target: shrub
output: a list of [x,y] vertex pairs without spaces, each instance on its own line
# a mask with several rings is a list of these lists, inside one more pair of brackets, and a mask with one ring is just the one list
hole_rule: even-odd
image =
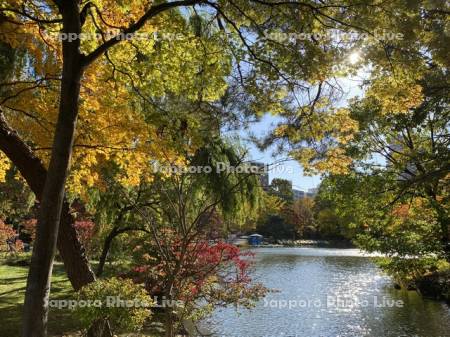
[[75,222],[74,226],[77,232],[78,236],[84,247],[88,252],[90,250],[91,242],[92,238],[94,234],[95,223],[90,220],[80,220]]
[[28,234],[32,242],[33,240],[34,242],[36,235],[37,223],[37,219],[33,218],[26,220],[23,224],[22,234],[23,233]]
[[169,300],[181,301],[183,305],[177,306],[176,310],[178,318],[198,319],[209,315],[215,307],[233,306],[245,308],[252,308],[258,300],[265,296],[268,291],[262,284],[253,282],[250,276],[250,270],[253,255],[249,252],[243,252],[236,246],[223,242],[211,243],[201,238],[184,245],[179,235],[167,231],[162,241],[168,254],[162,254],[155,248],[153,240],[143,240],[134,248],[134,260],[137,265],[128,275],[136,282],[144,283],[148,292],[153,295],[164,296]]
[[10,226],[6,224],[0,219],[0,252],[6,252],[10,251],[10,247],[8,243],[8,240],[12,240],[10,241],[14,244],[13,246],[13,250],[14,248],[16,252],[18,251],[22,251],[23,249],[23,244],[21,240],[17,239],[17,234],[15,230]]
[[150,307],[154,304],[150,297],[142,286],[134,283],[130,279],[109,278],[111,279],[99,280],[84,287],[79,292],[78,297],[78,301],[83,301],[84,305],[79,304],[75,309],[75,315],[79,318],[82,323],[84,328],[88,328],[96,321],[102,319],[108,319],[113,330],[139,331],[142,327],[144,323],[151,315]]

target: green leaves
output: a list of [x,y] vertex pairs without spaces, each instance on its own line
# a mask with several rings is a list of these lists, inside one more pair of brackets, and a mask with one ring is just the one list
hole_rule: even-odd
[[89,328],[96,320],[108,319],[114,331],[138,331],[142,328],[144,323],[151,315],[151,307],[155,304],[152,299],[141,285],[135,284],[129,279],[109,278],[111,279],[99,280],[86,286],[81,289],[75,302],[74,314],[79,318],[85,328]]

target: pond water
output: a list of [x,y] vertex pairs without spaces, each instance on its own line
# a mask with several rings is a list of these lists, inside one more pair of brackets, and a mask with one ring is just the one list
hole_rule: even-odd
[[416,292],[395,290],[391,279],[382,273],[376,266],[371,258],[354,249],[292,248],[255,248],[255,266],[252,273],[254,279],[277,291],[270,294],[251,311],[229,308],[216,311],[212,318],[205,322],[209,328],[213,327],[214,336],[227,337],[349,337],[359,336],[388,337],[450,337],[450,309],[446,304],[421,298]]

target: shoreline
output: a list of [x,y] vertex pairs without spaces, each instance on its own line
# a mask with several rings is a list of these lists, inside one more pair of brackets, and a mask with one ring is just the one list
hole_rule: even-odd
[[359,248],[349,242],[345,241],[337,240],[294,240],[296,241],[290,240],[279,240],[275,243],[265,243],[258,245],[249,245],[249,247],[258,248],[269,248],[298,247],[323,248],[346,249],[356,249]]

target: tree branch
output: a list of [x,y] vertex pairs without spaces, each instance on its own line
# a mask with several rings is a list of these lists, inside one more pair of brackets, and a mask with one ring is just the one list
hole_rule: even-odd
[[179,7],[193,6],[199,4],[206,2],[203,0],[183,0],[181,1],[176,1],[164,3],[151,7],[140,19],[125,29],[115,37],[112,38],[96,48],[96,49],[89,54],[84,57],[83,62],[83,66],[88,66],[109,49],[125,39],[123,38],[128,34],[132,34],[144,26],[146,22],[160,13],[174,8]]

